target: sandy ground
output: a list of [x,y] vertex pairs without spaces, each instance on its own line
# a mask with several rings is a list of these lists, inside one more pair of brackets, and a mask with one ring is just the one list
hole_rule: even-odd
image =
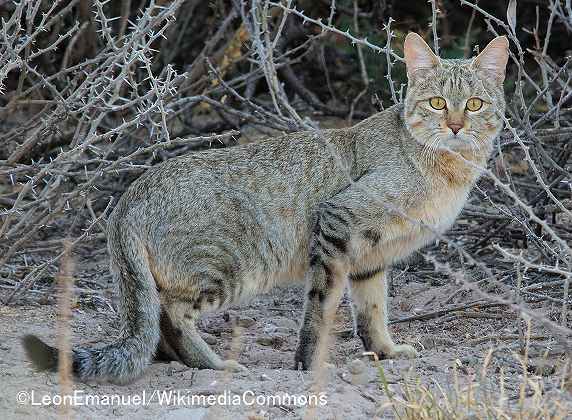
[[[103,384],[74,384],[78,404],[71,409],[77,418],[240,419],[285,418],[302,418],[312,413],[305,403],[309,394],[320,399],[313,413],[324,419],[394,418],[381,383],[378,364],[362,356],[361,341],[352,335],[349,302],[345,297],[338,313],[330,355],[331,364],[324,369],[325,386],[321,388],[323,394],[315,394],[313,373],[293,371],[293,360],[303,302],[303,286],[299,285],[276,290],[247,304],[209,315],[199,325],[205,338],[219,354],[229,357],[236,351],[238,361],[248,367],[249,372],[235,373],[190,369],[176,362],[152,365],[144,376],[134,383],[126,386]],[[519,321],[503,309],[493,307],[454,312],[432,320],[403,322],[390,325],[396,342],[413,344],[421,353],[417,360],[385,360],[380,362],[392,391],[398,394],[405,378],[417,379],[429,385],[440,384],[447,392],[453,388],[453,366],[460,384],[466,383],[479,374],[487,352],[493,342],[482,337],[510,337],[498,341],[487,376],[492,392],[498,392],[499,373],[502,366],[508,395],[516,394],[523,373],[511,354],[519,344],[512,338],[518,331]],[[56,308],[53,287],[46,281],[13,306],[0,306],[0,418],[57,418],[60,411],[57,398],[59,391],[57,374],[35,372],[26,361],[19,339],[25,333],[36,334],[52,344],[56,339]],[[73,342],[96,345],[112,341],[117,334],[118,320],[112,306],[115,287],[110,283],[105,252],[99,252],[77,257],[76,271],[77,301],[73,308]],[[442,309],[444,300],[460,287],[423,274],[401,273],[394,281],[394,296],[391,300],[391,318],[395,319]],[[556,352],[535,372],[541,379],[547,393],[558,388],[564,359]],[[536,341],[530,356],[551,348],[551,341]],[[457,294],[452,303],[457,304],[474,300],[469,292]],[[239,324],[241,333],[233,338],[233,326]],[[100,405],[89,404],[88,396],[99,399]]]

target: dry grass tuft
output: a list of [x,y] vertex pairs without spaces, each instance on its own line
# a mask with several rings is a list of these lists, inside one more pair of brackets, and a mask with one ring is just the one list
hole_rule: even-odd
[[[397,419],[408,420],[442,420],[492,419],[557,420],[569,418],[572,408],[572,400],[568,395],[571,377],[566,374],[558,389],[546,390],[542,376],[532,376],[524,368],[519,385],[509,390],[505,383],[505,374],[501,368],[500,380],[486,377],[492,349],[485,358],[479,377],[470,376],[468,380],[460,378],[458,364],[454,363],[447,384],[436,382],[427,385],[411,371],[401,380],[397,390],[392,389],[386,378],[383,366],[379,366],[380,385],[389,399],[387,403],[381,405],[378,414],[382,417],[390,411]],[[523,358],[514,356],[521,363]],[[563,369],[566,373],[567,365]]]

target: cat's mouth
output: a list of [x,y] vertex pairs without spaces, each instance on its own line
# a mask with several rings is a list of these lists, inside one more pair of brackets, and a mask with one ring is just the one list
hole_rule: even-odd
[[478,138],[476,134],[464,127],[455,134],[450,130],[445,130],[441,127],[440,129],[435,129],[431,134],[429,141],[413,132],[413,137],[419,141],[423,146],[427,155],[433,154],[439,151],[449,151],[464,154],[479,154],[482,150],[487,141],[488,137],[484,138]]

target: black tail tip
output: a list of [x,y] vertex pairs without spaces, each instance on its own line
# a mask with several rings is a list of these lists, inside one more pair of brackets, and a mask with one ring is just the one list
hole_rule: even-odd
[[56,371],[58,366],[58,350],[48,345],[34,335],[25,335],[22,339],[23,346],[28,357],[33,364],[36,370],[43,371],[49,370],[50,371]]

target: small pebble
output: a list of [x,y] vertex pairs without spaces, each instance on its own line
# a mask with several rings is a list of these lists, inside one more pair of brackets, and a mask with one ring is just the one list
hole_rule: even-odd
[[245,328],[248,328],[254,325],[256,322],[253,318],[247,317],[239,317],[237,321],[238,326]]
[[366,367],[363,361],[358,359],[355,359],[350,362],[348,371],[353,374],[359,374],[364,372],[366,368]]
[[210,334],[205,333],[201,335],[203,336],[202,337],[207,344],[212,345],[216,345],[218,342],[217,338]]
[[293,320],[285,317],[281,317],[274,320],[272,322],[276,327],[288,330],[292,330],[296,331],[299,328],[297,323]]
[[365,363],[361,360],[355,359],[350,362],[348,370],[351,374],[351,383],[355,385],[362,385],[368,383],[368,377]]
[[256,343],[257,343],[264,346],[270,346],[274,348],[280,348],[284,342],[285,341],[283,337],[279,336],[264,336],[256,339]]
[[477,357],[470,355],[469,355],[462,357],[461,360],[462,363],[469,366],[473,366],[479,364],[479,360]]
[[167,367],[166,372],[166,376],[173,376],[175,369],[174,362],[171,362]]

